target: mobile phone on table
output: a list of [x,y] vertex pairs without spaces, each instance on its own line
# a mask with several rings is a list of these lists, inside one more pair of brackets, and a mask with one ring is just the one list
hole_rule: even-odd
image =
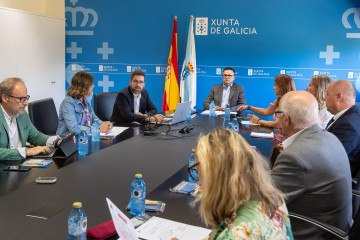
[[13,171],[26,172],[32,169],[30,168],[32,167],[28,167],[20,165],[13,165],[15,166],[10,166],[3,168],[3,171]]

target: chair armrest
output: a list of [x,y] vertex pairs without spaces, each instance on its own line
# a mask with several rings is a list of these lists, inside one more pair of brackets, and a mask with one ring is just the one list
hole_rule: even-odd
[[335,227],[328,224],[323,223],[317,220],[303,215],[290,212],[289,211],[289,216],[309,223],[321,228],[330,233],[340,238],[341,239],[348,239],[348,234],[341,230]]

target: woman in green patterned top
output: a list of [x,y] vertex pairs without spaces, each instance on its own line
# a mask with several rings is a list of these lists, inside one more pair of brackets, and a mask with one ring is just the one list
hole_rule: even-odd
[[199,184],[201,188],[201,193],[196,200],[199,204],[199,209],[201,217],[205,224],[213,227],[212,233],[205,239],[217,240],[228,239],[293,239],[290,223],[286,206],[282,194],[272,185],[270,176],[266,170],[267,166],[262,156],[251,147],[241,135],[237,134],[230,130],[223,128],[216,128],[208,134],[200,139],[196,148],[196,161],[195,165],[199,176]]

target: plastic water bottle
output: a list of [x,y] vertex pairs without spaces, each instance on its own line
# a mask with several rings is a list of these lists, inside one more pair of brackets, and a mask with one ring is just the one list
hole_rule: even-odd
[[209,109],[210,107],[209,111],[210,109],[209,116],[210,117],[215,117],[215,104],[213,100],[210,104],[210,105]]
[[230,106],[231,105],[227,104],[225,110],[225,116],[224,120],[225,122],[229,122],[230,120]]
[[98,121],[98,119],[94,119],[91,130],[92,130],[92,142],[99,142],[100,140],[100,125]]
[[137,216],[139,216],[144,215],[145,211],[145,205],[146,189],[146,185],[142,178],[142,174],[137,174],[135,175],[135,179],[133,182],[131,186],[131,207],[130,211],[132,215]]
[[73,209],[70,214],[68,218],[68,240],[86,240],[87,238],[86,234],[87,226],[87,217],[82,208],[82,203],[80,202],[74,202],[73,205]]
[[186,117],[186,121],[192,120],[191,119],[191,107],[189,107],[188,113]]
[[78,149],[79,155],[86,155],[88,152],[88,136],[85,130],[85,128],[82,128],[80,133],[78,137]]
[[[195,163],[195,149],[192,149],[191,156],[190,154],[189,161],[189,167],[193,166]],[[188,180],[190,181],[195,182],[198,180],[193,179],[189,173]],[[191,172],[194,177],[196,178],[198,177],[198,173],[197,175],[196,171],[193,171]]]
[[237,118],[234,118],[232,122],[232,130],[237,133],[239,132],[239,124],[237,120]]

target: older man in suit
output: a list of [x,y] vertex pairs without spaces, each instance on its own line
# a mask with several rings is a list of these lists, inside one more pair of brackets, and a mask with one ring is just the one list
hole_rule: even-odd
[[224,111],[227,104],[229,104],[232,111],[237,111],[237,108],[242,105],[246,105],[246,101],[243,87],[241,85],[234,83],[235,77],[235,70],[228,67],[223,70],[223,76],[222,74],[223,84],[213,85],[208,96],[203,104],[204,109],[209,109],[210,102],[214,101],[215,105],[215,111]]
[[132,72],[129,83],[129,86],[121,90],[118,94],[115,101],[111,118],[111,121],[115,124],[120,124],[124,122],[130,122],[135,121],[139,122],[144,121],[157,121],[161,122],[163,120],[164,116],[160,114],[157,114],[157,109],[150,99],[149,94],[144,88],[145,86],[145,75],[143,71],[139,70],[136,70]]
[[[9,78],[0,83],[0,160],[20,160],[24,158],[42,153],[50,153],[50,147],[59,144],[60,140],[56,137],[50,137],[38,131],[31,122],[29,117],[25,110],[25,108],[28,104],[29,95],[28,95],[26,86],[20,78]],[[37,147],[25,148],[26,141]]]
[[[345,231],[348,231],[352,223],[351,182],[351,177],[350,168],[346,152],[341,143],[333,134],[322,130],[318,123],[318,105],[316,100],[310,93],[301,91],[293,91],[284,95],[280,102],[279,109],[276,113],[279,118],[279,122],[281,130],[290,137],[283,142],[283,150],[278,157],[272,170],[271,174],[275,184],[287,196],[286,203],[289,211],[311,217],[328,224],[332,225]],[[332,239],[315,227],[306,223],[293,219],[292,222],[292,228],[295,239]]]
[[352,83],[346,80],[339,80],[330,84],[327,90],[327,94],[325,98],[328,111],[334,115],[328,124],[326,129],[337,137],[343,145],[349,158],[352,175],[355,178],[360,169],[360,110],[355,104],[356,92]]

